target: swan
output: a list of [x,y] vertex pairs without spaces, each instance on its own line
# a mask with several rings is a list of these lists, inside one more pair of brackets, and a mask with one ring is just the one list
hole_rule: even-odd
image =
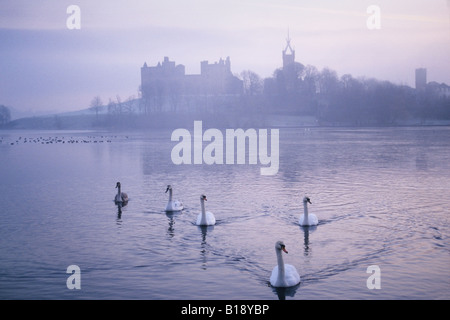
[[275,250],[276,252],[278,265],[274,267],[270,279],[270,284],[274,287],[291,287],[296,285],[300,283],[300,276],[294,266],[289,264],[284,264],[281,250],[288,254],[283,241],[277,241],[275,245]]
[[200,196],[201,208],[202,212],[198,215],[196,225],[201,226],[206,226],[215,225],[216,221],[215,217],[214,217],[213,213],[205,211],[205,203],[203,202],[207,201],[205,194]]
[[299,223],[302,226],[314,226],[318,224],[318,219],[316,215],[314,214],[309,214],[308,211],[308,203],[312,204],[309,197],[305,196],[303,199],[304,212],[305,213],[300,216]]
[[173,194],[171,185],[168,185],[166,190],[165,193],[169,192],[169,198],[165,211],[180,211],[184,209],[182,202],[181,202],[177,200],[172,200],[172,196]]
[[117,182],[116,187],[118,190],[118,191],[115,197],[115,202],[118,203],[124,203],[128,201],[128,195],[125,193],[121,192],[121,183],[119,182]]

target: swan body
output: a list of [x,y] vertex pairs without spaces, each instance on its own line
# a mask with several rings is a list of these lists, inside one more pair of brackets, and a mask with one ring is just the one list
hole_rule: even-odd
[[274,287],[291,287],[296,285],[300,283],[300,276],[294,266],[289,264],[284,264],[282,255],[282,251],[288,253],[283,242],[278,240],[275,245],[275,249],[277,257],[277,266],[274,267],[270,278],[270,284]]
[[115,197],[115,202],[118,203],[124,203],[129,201],[127,193],[121,192],[121,183],[119,182],[117,182],[116,187],[118,190],[118,191]]
[[205,207],[205,201],[207,201],[206,197],[205,195],[201,195],[200,199],[202,212],[198,215],[196,223],[196,225],[201,226],[208,226],[215,225],[216,221],[215,216],[210,212],[206,212]]
[[303,199],[304,210],[304,214],[301,215],[299,220],[299,224],[302,226],[314,226],[318,224],[318,219],[316,215],[308,213],[308,203],[312,204],[309,197],[305,196]]
[[168,185],[166,191],[166,193],[169,192],[169,198],[165,211],[179,211],[183,210],[184,207],[182,202],[178,200],[173,200],[172,198],[173,194],[171,185]]

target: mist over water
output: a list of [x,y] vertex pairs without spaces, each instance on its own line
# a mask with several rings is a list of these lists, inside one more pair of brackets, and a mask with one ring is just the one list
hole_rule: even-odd
[[[170,156],[173,145],[170,130],[119,133],[87,131],[2,131],[0,147],[1,202],[0,299],[367,299],[449,299],[450,283],[447,273],[450,261],[449,242],[450,134],[449,127],[414,128],[359,129],[336,128],[280,128],[280,169],[276,176],[261,176],[259,165],[173,165]],[[269,285],[270,274],[276,263],[274,245],[277,240],[283,240],[289,253],[284,256],[285,262],[296,266],[302,279],[300,285],[288,290],[276,290]],[[207,195],[206,209],[214,213],[218,223],[211,227],[197,227],[195,222],[200,206],[200,194]],[[319,226],[302,229],[297,222],[303,211],[303,195],[311,197],[310,213],[318,215]],[[169,214],[163,211],[169,197],[164,193],[168,184],[173,186],[174,199],[182,200],[186,208],[180,213]],[[66,288],[67,266],[76,264],[81,269],[81,290],[70,290]],[[366,284],[369,275],[366,271],[370,265],[379,265],[381,272],[381,289],[368,290]],[[126,206],[118,208],[113,201],[118,180],[130,199]]]

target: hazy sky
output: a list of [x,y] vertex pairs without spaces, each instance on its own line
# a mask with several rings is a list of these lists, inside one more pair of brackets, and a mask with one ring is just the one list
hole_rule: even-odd
[[[178,0],[69,0],[45,0],[41,1],[19,0],[0,0],[0,103],[21,110],[51,110],[68,111],[86,108],[94,96],[99,95],[105,103],[119,95],[123,100],[137,94],[140,83],[140,68],[146,61],[149,66],[156,65],[165,56],[185,66],[188,74],[200,73],[200,60],[213,62],[230,55],[233,74],[249,69],[264,77],[272,76],[274,70],[282,65],[281,51],[285,45],[288,29],[296,52],[296,61],[322,69],[328,66],[340,75],[350,74],[356,77],[362,76],[414,86],[414,69],[425,66],[428,70],[428,80],[450,84],[450,0],[314,0]],[[69,30],[65,24],[69,16],[66,9],[71,5],[78,5],[81,10],[81,30]],[[366,23],[371,14],[366,11],[371,4],[380,7],[380,29],[370,30]]]

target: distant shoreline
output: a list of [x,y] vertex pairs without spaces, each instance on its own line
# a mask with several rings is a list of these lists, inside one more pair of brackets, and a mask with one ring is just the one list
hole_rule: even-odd
[[374,121],[369,121],[358,123],[333,121],[335,122],[321,121],[312,116],[284,115],[262,114],[255,115],[250,114],[237,117],[232,114],[180,114],[160,113],[147,116],[135,114],[119,118],[106,115],[70,115],[66,116],[54,115],[23,118],[14,120],[0,128],[0,130],[101,130],[109,131],[113,130],[133,130],[173,129],[192,126],[194,120],[203,120],[206,126],[220,128],[320,128],[335,127],[364,128],[403,127],[417,127],[450,126],[450,120],[429,119],[425,120],[416,119],[402,120],[391,123],[385,123],[381,124]]

